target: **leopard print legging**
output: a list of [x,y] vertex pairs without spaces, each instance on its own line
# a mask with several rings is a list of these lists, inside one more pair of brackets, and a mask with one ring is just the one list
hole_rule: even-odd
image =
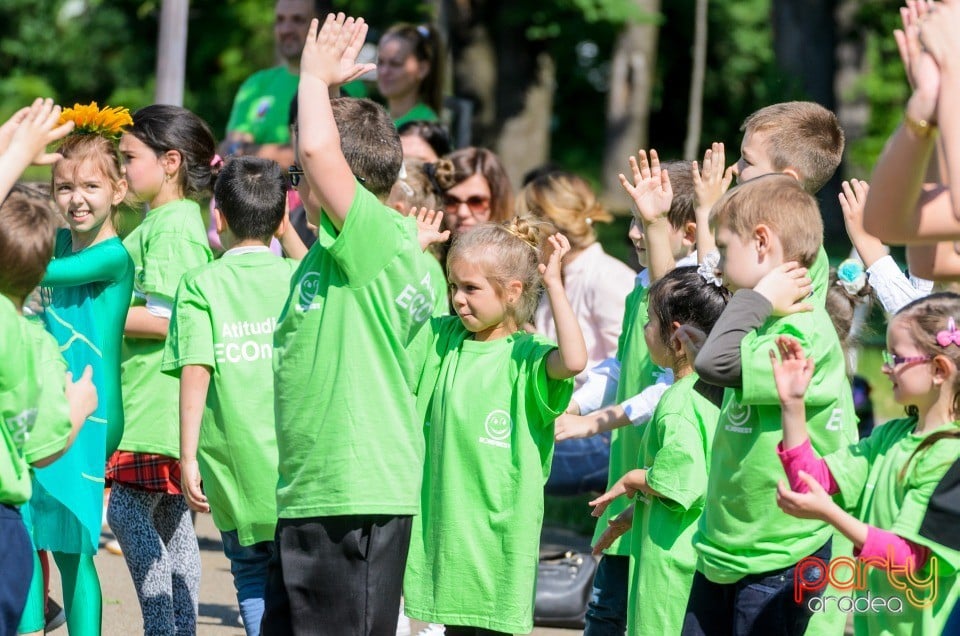
[[200,577],[200,559],[198,545],[190,513],[183,496],[149,492],[126,487],[115,482],[112,488],[108,510],[108,521],[119,543],[136,588],[143,617],[145,635],[191,635],[196,633],[196,626]]

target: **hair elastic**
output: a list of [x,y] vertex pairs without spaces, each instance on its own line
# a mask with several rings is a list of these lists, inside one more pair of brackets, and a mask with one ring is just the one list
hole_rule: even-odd
[[949,317],[947,323],[946,329],[939,331],[936,336],[937,343],[942,347],[946,347],[952,344],[960,347],[960,332],[957,328],[955,321],[953,317]]
[[417,33],[423,38],[426,39],[430,39],[430,29],[425,25],[417,25],[416,28]]
[[848,258],[841,262],[836,271],[837,275],[837,284],[844,288],[847,293],[855,297],[859,295],[867,283],[867,277],[865,272],[863,263],[858,259]]
[[722,287],[722,279],[716,275],[720,260],[720,255],[718,251],[714,250],[706,254],[698,267],[698,273],[703,280],[707,283],[718,287]]
[[219,154],[215,154],[212,159],[210,163],[210,168],[220,168],[223,166],[224,162],[223,158]]

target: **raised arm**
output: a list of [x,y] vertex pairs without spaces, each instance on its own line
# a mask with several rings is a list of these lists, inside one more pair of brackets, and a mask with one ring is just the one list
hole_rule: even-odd
[[46,153],[45,149],[47,145],[67,135],[74,127],[73,121],[58,125],[61,109],[53,103],[52,99],[37,98],[31,106],[19,110],[13,116],[0,126],[0,201],[4,200],[25,169],[32,163],[39,165],[51,164],[62,157],[56,153]]
[[923,188],[927,167],[934,150],[937,107],[942,79],[940,70],[932,55],[920,46],[918,6],[925,7],[925,3],[908,3],[908,7],[901,10],[904,28],[893,32],[913,91],[906,107],[904,122],[891,137],[875,167],[871,181],[873,187],[868,195],[864,211],[864,226],[867,232],[886,243],[901,244],[960,235],[960,224],[952,213],[949,192],[944,188]]
[[125,250],[118,246],[118,250],[88,249],[82,250],[73,254],[56,258],[49,263],[43,279],[40,285],[50,287],[66,287],[104,281],[117,281],[127,270],[127,263],[129,257]]
[[955,0],[947,0],[936,4],[935,14],[920,22],[919,33],[923,48],[934,58],[940,71],[940,88],[936,116],[941,132],[940,144],[944,165],[940,165],[942,182],[952,185],[950,192],[954,219],[960,220],[960,72],[958,68],[960,48],[957,35],[960,31],[960,4]]
[[633,200],[642,222],[649,256],[649,279],[651,284],[671,271],[676,265],[670,246],[671,225],[668,216],[673,197],[668,171],[661,170],[658,156],[656,150],[650,150],[648,161],[647,152],[642,149],[638,152],[639,162],[637,157],[630,157],[629,161],[633,180],[632,184],[623,173],[619,175],[620,183]]
[[354,198],[356,181],[341,149],[339,132],[334,118],[329,95],[332,87],[349,81],[372,69],[372,65],[357,65],[355,61],[366,34],[367,26],[362,19],[346,18],[343,13],[328,15],[321,29],[317,19],[312,21],[302,53],[298,93],[299,111],[299,155],[308,185],[308,194],[304,204],[323,209],[338,230],[342,227]]
[[561,263],[563,257],[570,249],[569,241],[560,233],[548,237],[544,252],[545,262],[540,264],[539,268],[556,326],[558,349],[551,352],[548,356],[546,364],[547,376],[553,379],[563,379],[572,377],[583,371],[587,363],[587,354],[585,342],[577,319],[566,295],[562,280]]
[[709,215],[714,204],[719,200],[729,187],[732,181],[735,164],[725,168],[725,149],[723,143],[715,142],[705,151],[702,167],[694,161],[692,165],[692,178],[697,201],[695,210],[696,230],[696,248],[699,263],[703,263],[706,256],[716,250],[715,239],[709,225]]

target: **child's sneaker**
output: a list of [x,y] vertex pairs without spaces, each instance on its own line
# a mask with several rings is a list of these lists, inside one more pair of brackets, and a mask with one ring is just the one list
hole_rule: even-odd
[[430,624],[419,632],[418,632],[417,636],[438,636],[445,633],[445,629],[444,625],[436,624]]

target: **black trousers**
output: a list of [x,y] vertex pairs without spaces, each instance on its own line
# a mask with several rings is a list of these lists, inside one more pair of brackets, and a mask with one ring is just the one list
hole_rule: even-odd
[[269,566],[261,633],[266,636],[308,635],[315,636],[393,636],[396,632],[403,578],[410,539],[412,516],[354,515],[279,520],[276,535],[276,550]]

